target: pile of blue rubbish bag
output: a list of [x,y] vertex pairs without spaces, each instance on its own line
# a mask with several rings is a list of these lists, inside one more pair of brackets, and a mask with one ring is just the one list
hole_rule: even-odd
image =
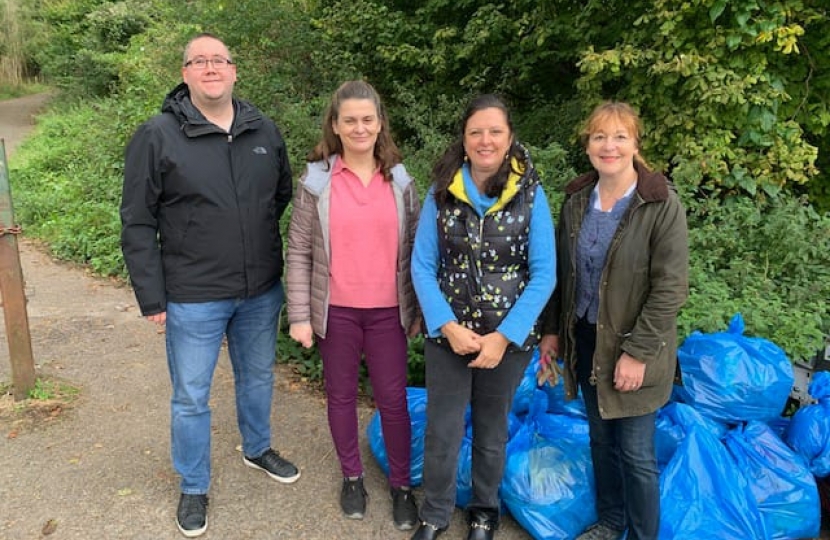
[[[655,442],[661,475],[661,540],[716,538],[723,540],[803,539],[818,537],[822,514],[816,479],[830,475],[830,372],[817,372],[812,379],[808,390],[817,403],[801,406],[791,418],[781,417],[794,383],[791,361],[776,344],[761,338],[744,336],[744,321],[738,313],[725,332],[690,334],[677,351],[684,384],[675,386],[671,401],[657,413]],[[561,380],[556,386],[537,386],[538,352],[525,372],[512,406],[505,472],[500,491],[504,508],[535,540],[572,539],[597,520],[587,420],[582,400],[565,401]],[[424,437],[426,422],[426,394],[424,388],[407,388],[412,427],[412,483],[416,486],[422,482]],[[471,431],[468,409],[465,437],[459,452],[456,506],[464,508],[471,498]],[[375,413],[367,428],[370,447],[380,467],[389,474],[379,415]]]

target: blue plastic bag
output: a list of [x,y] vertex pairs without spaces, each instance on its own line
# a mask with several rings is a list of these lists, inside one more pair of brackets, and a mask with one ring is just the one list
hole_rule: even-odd
[[791,418],[789,417],[780,416],[766,422],[770,428],[780,439],[784,440],[785,435],[788,431]]
[[587,419],[583,417],[550,412],[551,408],[549,404],[550,394],[541,388],[536,390],[528,412],[521,422],[521,428],[528,424],[537,435],[550,440],[555,440],[559,438],[568,438],[585,444],[589,443],[589,429]]
[[515,416],[521,417],[528,413],[532,402],[534,398],[534,394],[537,388],[537,381],[536,377],[540,364],[540,354],[537,346],[534,350],[528,365],[517,388],[512,402],[511,411]]
[[[548,397],[548,403],[547,412],[558,415],[566,415],[580,418],[587,419],[587,414],[584,403],[580,392],[577,399],[567,400],[565,396],[564,378],[560,377],[556,385],[551,385],[548,381],[539,388],[546,393]],[[561,365],[559,369],[563,369]]]
[[686,338],[678,350],[678,357],[683,377],[683,387],[675,387],[674,397],[691,405],[704,414],[723,421],[737,423],[753,420],[768,421],[778,417],[784,409],[794,382],[792,366],[784,351],[769,340],[743,336],[744,324],[741,314],[737,314],[731,320],[728,331],[709,334],[695,332]]
[[770,539],[779,540],[818,537],[820,528],[820,503],[816,481],[803,460],[798,456],[764,423],[751,422],[727,432],[723,442],[737,464],[737,470],[747,479]]
[[659,469],[662,471],[672,458],[688,432],[694,427],[700,427],[719,440],[727,431],[727,426],[717,421],[702,415],[691,406],[681,403],[672,402],[657,411],[655,425],[655,448]]
[[[515,520],[537,540],[567,540],[575,538],[587,527],[597,521],[594,493],[594,479],[589,447],[586,439],[563,437],[548,439],[536,433],[535,426],[546,422],[538,417],[535,421],[527,423],[520,429],[508,445],[505,473],[500,492],[503,502]],[[584,424],[584,420],[560,415],[558,421]]]
[[785,433],[784,440],[793,451],[804,459],[812,472],[816,477],[823,478],[830,475],[830,372],[821,371],[814,374],[807,391],[819,402],[799,408],[793,416]]
[[752,492],[743,476],[736,473],[737,465],[724,446],[716,437],[699,426],[693,426],[688,432],[669,463],[663,471],[660,478],[661,505],[660,540],[698,540],[704,538],[716,538],[720,540],[764,540],[769,538]]
[[[537,374],[541,364],[540,354],[537,347],[534,352],[521,380],[513,399],[511,412],[520,418],[527,414],[538,390],[544,391],[548,396],[548,407],[547,412],[555,414],[561,414],[584,418],[587,418],[583,400],[579,398],[572,400],[565,400],[564,378],[560,377],[555,386],[546,381],[542,386],[538,386]],[[563,369],[561,360],[558,360],[560,369]]]
[[[424,437],[426,428],[426,406],[427,400],[425,388],[413,387],[406,387],[407,405],[410,417],[411,427],[411,451],[410,464],[411,486],[421,485],[423,478]],[[390,471],[382,430],[379,411],[376,411],[367,426],[366,431],[370,449],[378,464],[388,478]]]

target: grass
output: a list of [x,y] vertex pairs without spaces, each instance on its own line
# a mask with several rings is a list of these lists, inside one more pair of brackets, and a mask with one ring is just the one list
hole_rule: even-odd
[[50,90],[49,86],[38,81],[29,81],[19,85],[0,84],[0,100],[11,99],[44,92]]
[[14,439],[22,432],[39,428],[54,422],[63,417],[71,409],[81,393],[79,388],[57,378],[41,376],[36,380],[34,388],[30,391],[27,399],[16,401],[13,396],[13,389],[10,383],[0,381],[0,434],[5,433],[5,438]]

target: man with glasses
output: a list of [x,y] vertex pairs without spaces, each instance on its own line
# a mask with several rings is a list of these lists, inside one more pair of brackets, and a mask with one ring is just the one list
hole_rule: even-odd
[[284,297],[281,281],[283,261],[279,219],[292,197],[292,177],[284,141],[277,126],[250,103],[232,97],[238,70],[224,42],[211,34],[199,34],[186,45],[182,70],[182,82],[165,97],[161,113],[140,126],[127,146],[121,209],[123,253],[142,316],[165,327],[167,358],[172,387],[171,412],[171,449],[173,465],[182,478],[176,523],[186,537],[200,536],[207,528],[211,422],[209,402],[211,383],[223,340],[226,336],[235,382],[237,419],[242,438],[243,464],[286,484],[298,480],[300,471],[271,448],[270,422],[278,316]]

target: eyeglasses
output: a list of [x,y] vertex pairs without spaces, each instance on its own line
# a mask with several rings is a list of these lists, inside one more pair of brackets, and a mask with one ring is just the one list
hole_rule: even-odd
[[232,60],[220,57],[216,57],[210,59],[199,57],[192,60],[190,60],[184,63],[184,67],[192,67],[197,70],[205,70],[210,63],[214,70],[223,70],[234,64]]

